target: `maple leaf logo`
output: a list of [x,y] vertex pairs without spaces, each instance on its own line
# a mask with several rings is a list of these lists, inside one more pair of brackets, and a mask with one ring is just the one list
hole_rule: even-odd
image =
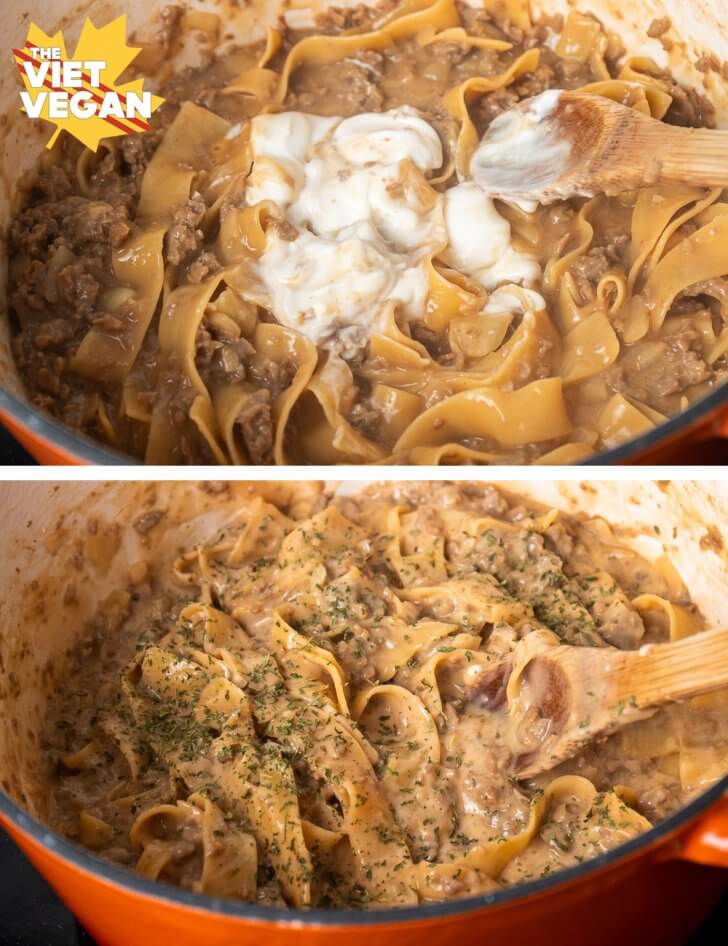
[[30,25],[24,48],[12,50],[26,91],[23,100],[24,109],[32,118],[42,118],[57,126],[46,146],[51,148],[64,128],[91,150],[95,152],[101,139],[152,130],[146,119],[165,100],[144,91],[142,78],[116,86],[115,82],[141,50],[126,44],[126,16],[122,15],[104,27],[96,28],[90,19],[86,19],[72,57],[68,58],[62,30],[50,36],[34,24]]

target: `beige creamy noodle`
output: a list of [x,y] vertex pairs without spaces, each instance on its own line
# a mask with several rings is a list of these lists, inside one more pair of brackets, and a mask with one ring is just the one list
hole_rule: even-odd
[[[633,711],[628,700],[608,710],[633,722],[536,780],[518,779],[515,768],[545,738],[553,721],[541,707],[568,696],[523,670],[533,654],[564,646],[626,650],[695,633],[704,623],[670,565],[649,562],[623,543],[607,522],[536,507],[486,484],[410,484],[373,486],[353,497],[333,499],[314,484],[300,484],[266,500],[251,489],[219,534],[191,534],[172,569],[133,567],[129,585],[106,600],[69,659],[65,680],[52,698],[43,736],[53,828],[102,855],[160,881],[220,896],[288,906],[371,907],[452,899],[517,884],[586,860],[635,837],[723,774],[728,767],[728,697],[725,691],[648,715]],[[151,550],[162,546],[165,510],[148,509],[133,524]]]

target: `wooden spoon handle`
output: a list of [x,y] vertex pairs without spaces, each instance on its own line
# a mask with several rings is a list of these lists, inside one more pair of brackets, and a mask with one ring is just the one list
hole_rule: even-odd
[[655,645],[636,652],[621,651],[617,652],[602,648],[555,647],[534,657],[531,666],[537,665],[539,661],[554,665],[566,676],[560,680],[557,671],[541,675],[541,688],[536,687],[536,692],[570,692],[566,714],[559,724],[558,715],[549,713],[558,725],[542,742],[538,750],[525,753],[516,766],[519,778],[531,778],[551,769],[564,760],[572,757],[591,740],[649,716],[663,705],[728,688],[728,628],[703,632],[676,642]]
[[728,686],[728,628],[703,632],[676,642],[655,646],[645,653],[629,655],[620,674],[619,699],[641,709],[649,709],[673,702],[712,692]]
[[660,181],[682,183],[710,187],[728,187],[728,131],[697,128],[687,128],[662,125],[666,134],[656,153]]
[[561,180],[544,188],[544,193],[553,196],[569,192],[587,195],[601,192],[612,194],[660,184],[677,183],[713,188],[728,187],[728,131],[674,126],[653,118],[601,96],[562,92],[559,108],[560,122],[558,127],[571,143],[572,165]]

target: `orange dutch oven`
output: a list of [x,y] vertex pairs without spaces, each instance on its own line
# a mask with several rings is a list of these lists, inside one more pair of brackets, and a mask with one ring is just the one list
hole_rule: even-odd
[[[711,786],[681,810],[636,839],[593,860],[521,886],[458,901],[368,912],[280,909],[211,898],[157,883],[105,862],[52,832],[37,819],[43,810],[41,730],[46,698],[65,654],[103,596],[123,585],[129,566],[131,523],[145,503],[164,504],[168,529],[150,554],[164,567],[180,544],[204,528],[212,535],[236,506],[235,492],[227,500],[204,492],[194,483],[8,483],[0,488],[4,513],[3,553],[0,565],[0,822],[101,946],[131,946],[147,942],[160,946],[240,946],[263,942],[276,946],[334,943],[368,944],[444,944],[507,941],[526,946],[546,944],[664,946],[683,942],[728,887],[728,839],[728,776]],[[552,482],[514,483],[511,488],[564,508],[602,515],[655,543],[654,522],[662,523],[661,542],[711,626],[728,625],[728,557],[724,554],[722,532],[728,539],[728,491],[719,484],[626,482]],[[63,594],[70,568],[79,599],[69,604]],[[117,540],[105,544],[106,529]],[[85,542],[88,554],[77,555]],[[250,490],[246,482],[233,488]]]
[[[622,445],[601,452],[577,465],[661,465],[673,463],[681,464],[695,462],[690,456],[691,447],[714,442],[718,438],[728,441],[728,383],[682,413]],[[101,444],[66,426],[29,405],[22,397],[14,395],[0,386],[0,422],[39,463],[46,465],[138,465],[140,461]]]
[[[633,0],[627,5],[618,0],[514,0],[538,12],[562,13],[575,8],[594,13],[624,40],[632,55],[647,56],[668,67],[684,83],[707,87],[720,125],[728,126],[728,81],[712,71],[708,82],[699,65],[706,52],[721,61],[728,61],[728,40],[725,33],[725,0],[701,0],[700,4],[674,0]],[[7,316],[2,297],[6,281],[4,251],[0,247],[0,421],[39,462],[47,464],[115,464],[136,462],[59,424],[27,403],[10,351]],[[638,464],[676,462],[693,443],[716,437],[728,437],[728,384],[677,416],[624,445],[602,452],[586,463],[623,463]],[[127,13],[129,28],[148,32],[149,19],[164,3],[149,4],[141,0],[82,0],[81,4],[65,0],[5,0],[0,7],[0,28],[9,48],[23,44],[30,19],[50,33],[63,26],[67,43],[72,42],[84,15],[90,15],[99,26],[122,13]],[[9,221],[19,180],[33,165],[49,133],[42,123],[29,121],[19,110],[18,87],[11,55],[0,59],[0,113],[3,122],[4,152],[0,169],[0,224]],[[263,27],[291,6],[299,19],[306,9],[325,6],[331,0],[252,0],[242,5],[238,0],[184,0],[187,6],[214,10],[223,18],[226,33],[246,41],[263,34]],[[645,37],[650,21],[667,15],[681,40],[669,54],[656,39]],[[486,4],[497,5],[500,0],[481,0]]]
[[555,941],[566,946],[613,946],[671,946],[683,943],[719,898],[727,883],[725,873],[713,868],[728,865],[728,779],[724,779],[696,801],[633,842],[574,868],[512,889],[460,901],[370,912],[302,910],[252,906],[190,893],[155,883],[105,863],[47,830],[4,795],[0,795],[0,822],[100,946],[133,946],[144,943],[167,946],[246,946],[263,942],[271,946],[330,944],[418,946],[424,940],[431,946],[508,940],[523,946],[551,946]]

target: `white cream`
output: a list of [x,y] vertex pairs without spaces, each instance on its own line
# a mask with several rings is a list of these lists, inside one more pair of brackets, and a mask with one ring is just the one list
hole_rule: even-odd
[[483,315],[516,314],[524,315],[527,311],[539,311],[547,308],[544,298],[536,291],[516,285],[511,284],[499,287],[490,294],[486,304],[481,311]]
[[323,139],[342,119],[335,117],[320,116],[296,112],[284,112],[272,114],[257,115],[251,122],[251,149],[254,157],[263,155],[284,162],[288,161],[301,166],[307,158],[311,147]]
[[425,175],[443,165],[443,153],[438,133],[412,108],[404,107],[381,113],[367,113],[344,119],[322,117],[293,112],[257,116],[252,120],[250,144],[254,163],[245,189],[248,205],[269,199],[277,204],[299,233],[293,241],[284,240],[272,229],[258,268],[276,320],[303,333],[318,345],[352,352],[379,329],[387,301],[396,301],[405,318],[420,318],[425,312],[428,288],[426,258],[435,253],[490,288],[501,282],[531,281],[540,275],[536,262],[510,247],[510,223],[499,216],[490,200],[475,184],[464,184],[438,195],[426,184]]
[[365,345],[371,333],[383,328],[381,321],[387,301],[398,301],[407,315],[418,316],[424,309],[428,287],[426,272],[422,266],[408,266],[406,260],[394,258],[385,248],[355,237],[334,241],[320,237],[308,231],[302,231],[294,241],[287,241],[273,233],[260,263],[260,274],[270,293],[272,311],[281,323],[302,333],[323,347],[335,346],[345,355]]
[[252,120],[251,141],[253,166],[247,186],[248,204],[271,199],[286,210],[286,219],[300,227],[307,227],[319,235],[334,238],[354,227],[365,240],[377,234],[397,249],[416,250],[444,238],[439,210],[422,204],[422,195],[403,178],[401,162],[407,160],[423,173],[442,165],[442,149],[438,134],[411,108],[400,108],[381,114],[362,114],[346,119],[322,117],[293,112],[259,116]]
[[525,209],[535,209],[532,201],[524,201],[518,189],[528,180],[530,190],[537,189],[539,184],[557,180],[567,168],[571,149],[570,143],[556,134],[550,122],[557,108],[561,92],[552,88],[532,98],[526,107],[516,107],[502,113],[493,120],[471,159],[469,170],[473,180],[487,193],[512,201]]
[[246,186],[246,200],[251,205],[264,200],[271,200],[285,208],[294,201],[305,181],[304,168],[309,150],[329,132],[339,119],[292,112],[275,114],[263,114],[255,117],[251,123],[250,147],[253,159],[253,167]]
[[[425,309],[428,283],[423,260],[446,240],[441,204],[424,184],[422,173],[441,166],[443,158],[439,135],[412,108],[399,108],[383,114],[364,114],[345,119],[286,113],[258,116],[252,120],[251,143],[253,166],[245,194],[249,204],[271,199],[285,211],[286,219],[300,231],[296,239],[286,242],[273,232],[260,262],[260,274],[270,296],[272,312],[281,323],[300,331],[319,345],[347,350],[363,346],[379,326],[387,301],[397,301],[406,317],[419,317]],[[403,161],[409,162],[416,171],[404,172]]]
[[533,282],[540,277],[540,267],[534,258],[516,251],[511,244],[511,230],[509,222],[498,214],[492,201],[476,183],[466,181],[450,189],[444,194],[445,218],[448,235],[448,248],[442,255],[449,265],[475,279],[488,290],[503,282]]
[[408,107],[402,107],[383,113],[364,113],[342,120],[334,132],[331,140],[341,155],[353,165],[361,166],[374,163],[391,165],[407,158],[423,171],[434,171],[442,165],[443,157],[441,142],[438,133],[420,117],[416,110]]

